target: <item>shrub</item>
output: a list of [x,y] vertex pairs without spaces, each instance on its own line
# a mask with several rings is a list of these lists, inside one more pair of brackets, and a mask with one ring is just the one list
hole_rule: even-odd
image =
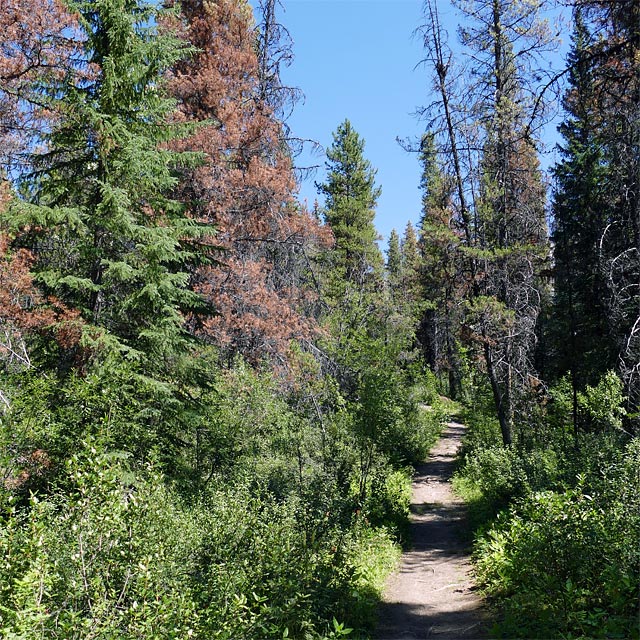
[[409,508],[411,499],[411,469],[407,468],[393,471],[379,465],[371,477],[364,508],[364,514],[371,524],[375,527],[387,528],[396,540],[407,541]]
[[497,598],[504,616],[500,631],[507,637],[638,637],[638,585],[640,581],[640,550],[632,541],[640,539],[640,489],[637,470],[640,459],[640,443],[636,441],[629,445],[624,463],[602,482],[597,492],[586,493],[582,485],[563,493],[547,491],[533,493],[499,516],[494,526],[478,539],[475,551],[478,575],[490,594]]
[[578,394],[578,407],[579,417],[585,430],[601,432],[621,429],[623,419],[626,414],[624,407],[623,385],[621,380],[613,371],[609,371],[603,376],[595,387],[587,386],[584,392]]
[[67,638],[239,638],[250,639],[282,638],[286,629],[291,637],[320,637],[335,614],[346,614],[357,599],[354,588],[366,593],[369,579],[363,557],[364,540],[385,547],[386,535],[361,526],[349,534],[332,524],[328,513],[321,518],[305,518],[303,506],[295,499],[279,502],[254,497],[246,486],[217,490],[188,505],[166,487],[161,477],[153,471],[134,475],[121,455],[101,454],[91,447],[70,459],[67,470],[75,489],[52,493],[45,499],[32,498],[29,510],[17,510],[11,497],[4,494],[5,504],[0,531],[0,635],[4,638],[50,637],[54,634]]
[[497,507],[506,506],[513,497],[524,493],[527,485],[526,475],[520,460],[513,449],[501,447],[494,447],[477,451],[467,459],[463,473],[468,476],[472,477],[484,495]]
[[195,602],[184,588],[183,574],[189,571],[194,541],[192,528],[169,498],[161,483],[142,481],[127,474],[114,456],[101,455],[94,451],[70,458],[68,471],[76,489],[66,496],[56,492],[42,501],[33,496],[27,513],[11,509],[5,515],[0,547],[4,575],[0,576],[0,628],[2,637],[50,637],[54,634],[67,638],[101,638],[186,637],[197,628],[199,616]]

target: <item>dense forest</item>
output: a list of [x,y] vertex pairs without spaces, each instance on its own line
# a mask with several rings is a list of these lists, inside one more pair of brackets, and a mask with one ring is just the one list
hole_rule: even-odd
[[[457,39],[440,25],[441,0],[425,0],[419,32],[434,99],[423,110],[424,133],[413,149],[422,169],[420,223],[392,233],[384,256],[373,220],[380,189],[362,138],[348,119],[338,124],[326,151],[326,180],[316,185],[320,200],[310,212],[299,200],[298,140],[286,124],[299,92],[283,83],[282,72],[294,53],[275,0],[260,0],[255,12],[246,0],[0,0],[0,536],[0,638],[225,638],[230,639],[370,637],[381,587],[407,539],[411,466],[424,459],[450,412],[460,412],[468,428],[454,485],[471,509],[477,579],[492,608],[496,637],[548,638],[639,637],[640,527],[640,7],[636,0],[566,0],[573,36],[565,69],[552,73],[548,61],[556,37],[543,0],[452,0],[462,19]],[[558,159],[548,176],[540,167],[541,135],[556,100],[561,102]]]

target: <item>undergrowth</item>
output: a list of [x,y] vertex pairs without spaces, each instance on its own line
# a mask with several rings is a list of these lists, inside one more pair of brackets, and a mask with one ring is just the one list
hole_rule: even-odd
[[[363,384],[369,385],[358,402],[344,398],[332,380],[320,379],[315,387],[283,397],[277,381],[238,362],[232,370],[211,372],[210,389],[185,409],[163,389],[148,389],[143,380],[131,377],[126,367],[67,379],[62,394],[57,379],[21,377],[13,390],[13,408],[0,418],[0,638],[203,638],[258,640],[287,637],[308,640],[344,637],[366,637],[373,627],[385,577],[394,568],[406,540],[412,464],[421,461],[440,431],[442,412],[436,407],[427,412],[418,400],[434,394],[396,373],[384,377],[375,372]],[[321,424],[315,404],[323,403]]]
[[590,387],[579,397],[584,427],[576,434],[568,415],[559,409],[570,405],[565,384],[552,389],[550,405],[527,424],[528,430],[516,429],[516,441],[510,448],[501,444],[499,426],[481,397],[464,415],[468,429],[453,487],[467,501],[474,538],[474,557],[477,579],[495,612],[495,638],[639,638],[640,560],[640,439],[627,436],[620,428],[623,402],[619,380],[608,373],[596,387]]

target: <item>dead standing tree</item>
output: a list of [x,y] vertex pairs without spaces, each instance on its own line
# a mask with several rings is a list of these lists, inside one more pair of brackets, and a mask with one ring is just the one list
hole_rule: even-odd
[[536,324],[541,302],[540,272],[548,255],[548,244],[545,220],[545,192],[538,164],[532,125],[536,120],[533,111],[539,108],[537,89],[541,74],[537,65],[540,55],[552,45],[549,27],[540,16],[544,3],[531,1],[509,2],[502,0],[467,0],[455,3],[465,16],[466,28],[459,31],[466,66],[457,67],[440,24],[436,2],[425,0],[425,25],[422,29],[426,54],[425,62],[431,69],[438,100],[426,110],[448,173],[452,176],[455,187],[452,191],[453,223],[460,233],[460,278],[466,279],[466,311],[461,333],[479,354],[490,384],[505,446],[512,443],[515,411],[532,375]]

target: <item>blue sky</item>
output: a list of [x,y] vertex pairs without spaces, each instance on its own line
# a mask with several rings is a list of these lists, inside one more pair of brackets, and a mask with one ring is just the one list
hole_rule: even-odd
[[[365,141],[365,156],[377,170],[377,182],[382,188],[375,220],[376,226],[385,241],[393,227],[401,233],[409,219],[415,224],[420,217],[419,165],[416,155],[403,150],[395,138],[419,138],[425,126],[414,114],[417,108],[431,102],[429,73],[419,63],[423,55],[420,37],[412,34],[422,22],[422,0],[282,0],[278,20],[288,29],[293,40],[294,63],[283,73],[284,83],[301,88],[306,99],[297,105],[288,122],[294,136],[312,139],[327,147],[331,145],[333,132],[346,117]],[[310,207],[318,196],[314,184],[324,180],[324,157],[304,155],[297,159],[300,165],[319,164],[320,168],[313,178],[302,183],[300,197],[307,200]],[[438,1],[442,23],[454,39],[457,26],[456,15],[447,0]]]
[[[411,36],[421,20],[421,0],[284,0],[280,20],[288,29],[293,40],[294,62],[284,74],[285,82],[301,88],[306,100],[297,106],[289,122],[293,135],[314,139],[326,148],[332,144],[332,133],[346,117],[365,141],[365,156],[377,170],[377,182],[382,188],[375,220],[378,232],[386,238],[393,227],[402,232],[408,220],[417,221],[420,214],[419,165],[415,156],[404,151],[395,139],[420,136],[421,124],[412,113],[426,101],[428,79],[424,70],[413,70],[422,55],[420,40]],[[322,182],[324,178],[324,156],[300,157],[301,164],[321,164],[314,180]],[[303,183],[300,196],[312,206],[317,194],[313,179]]]

